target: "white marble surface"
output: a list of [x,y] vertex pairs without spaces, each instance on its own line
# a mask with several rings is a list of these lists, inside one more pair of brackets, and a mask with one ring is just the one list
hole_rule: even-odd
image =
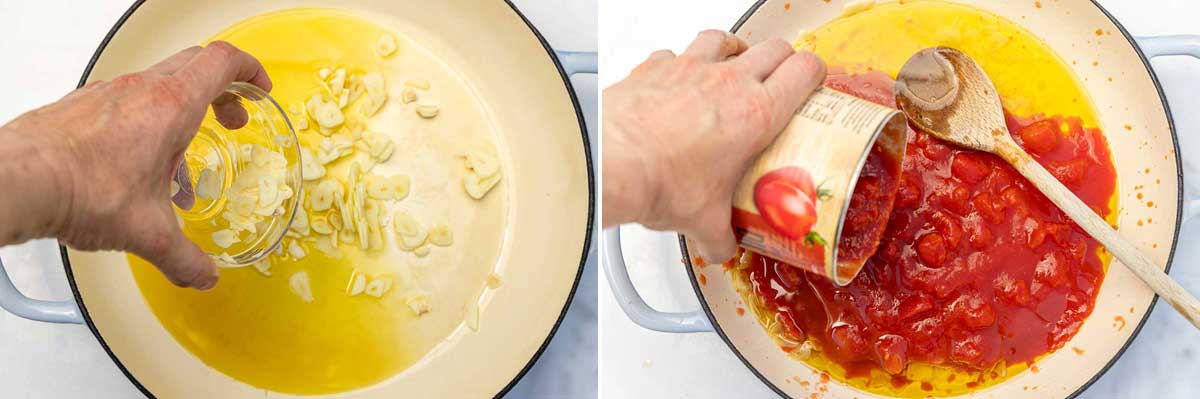
[[[600,284],[600,394],[602,398],[770,398],[776,395],[749,372],[714,333],[674,335],[654,332],[637,327],[621,312],[602,277]],[[729,29],[754,1],[750,0],[606,0],[602,3],[600,49],[602,55],[601,88],[617,82],[653,50],[669,48],[680,52],[699,30],[708,28]],[[1193,399],[1200,396],[1196,381],[1200,376],[1200,333],[1161,300],[1143,330],[1122,358],[1080,398],[1164,398]],[[623,230],[624,248],[633,281],[651,305],[666,311],[694,310],[699,306],[680,261],[675,236],[634,227]],[[1175,116],[1183,154],[1190,188],[1200,182],[1200,140],[1193,137],[1200,133],[1200,99],[1200,60],[1179,58],[1154,61],[1155,68],[1164,85]],[[1194,19],[1200,12],[1200,2],[1193,0],[1101,0],[1102,4],[1136,35],[1200,33]],[[1200,226],[1185,226],[1171,274],[1193,293],[1200,293],[1200,248],[1194,244],[1200,237]]]
[[[111,26],[129,5],[130,1],[0,0],[0,89],[0,124],[30,109],[51,102],[73,89],[93,51]],[[128,398],[141,396],[108,358],[86,327],[37,323],[21,319],[0,310],[0,398]],[[566,320],[540,360],[507,397],[514,398],[581,398],[596,397],[596,269],[594,260],[588,266]],[[597,29],[596,0],[512,0],[557,50],[595,51]],[[0,250],[15,284],[33,298],[62,299],[71,297],[54,243],[42,240]],[[584,75],[573,79],[587,114],[589,129],[596,132],[596,76]],[[18,188],[0,187],[1,196]]]

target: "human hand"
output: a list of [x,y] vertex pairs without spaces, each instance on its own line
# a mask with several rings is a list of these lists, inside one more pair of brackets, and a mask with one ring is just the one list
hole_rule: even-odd
[[38,223],[0,244],[52,236],[69,246],[83,250],[114,250],[131,252],[153,263],[176,285],[208,290],[217,283],[218,271],[211,259],[182,233],[170,203],[169,183],[211,102],[222,124],[234,129],[247,123],[246,111],[222,94],[233,81],[248,82],[268,91],[272,85],[261,64],[253,57],[225,42],[213,42],[202,48],[194,47],[181,51],[146,70],[117,77],[110,82],[93,81],[56,102],[26,113],[0,129],[0,137],[18,138],[43,161],[30,169],[46,177],[31,184],[49,203],[27,205],[25,219]]
[[770,144],[808,97],[823,82],[826,72],[824,62],[809,52],[797,52],[783,39],[771,39],[749,48],[743,40],[720,30],[703,31],[680,56],[664,49],[654,53],[624,80],[603,91],[603,225],[608,226],[635,221],[655,230],[678,230],[696,243],[702,257],[709,261],[724,261],[732,257],[737,247],[731,226],[732,192],[754,158]]

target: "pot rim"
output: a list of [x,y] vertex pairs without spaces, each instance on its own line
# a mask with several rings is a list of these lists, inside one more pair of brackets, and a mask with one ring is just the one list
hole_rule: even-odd
[[[591,249],[595,227],[596,195],[593,155],[585,118],[578,98],[570,79],[557,54],[546,39],[511,0],[503,1],[516,14],[539,42],[554,65],[572,102],[581,135],[587,172],[588,202],[587,220],[583,237],[583,243],[578,268],[570,291],[554,324],[537,350],[528,361],[494,397],[499,398],[508,393],[529,371],[546,350],[557,331],[562,324],[578,289]],[[85,303],[75,282],[67,248],[59,244],[60,255],[72,294],[86,325],[103,349],[125,377],[142,393],[150,398],[156,398],[126,367],[112,350],[107,343],[90,316]],[[118,19],[99,44],[86,66],[76,88],[83,87],[103,52],[123,25],[148,0],[136,0]]]
[[[682,256],[691,284],[704,312],[715,332],[749,371],[778,395],[785,398],[790,397],[786,393],[757,370],[737,348],[729,337],[724,331],[701,290],[684,235],[680,234],[678,238]],[[1114,16],[1095,0],[1088,0],[1115,25],[1122,35],[1133,47],[1152,81],[1157,92],[1164,111],[1175,154],[1181,154],[1175,125],[1170,108],[1160,82],[1148,59],[1135,39]],[[1121,357],[1139,334],[1152,313],[1159,298],[1155,293],[1142,318],[1116,354],[1094,376],[1065,398],[1072,399],[1084,392],[1103,376]],[[1180,229],[1182,224],[1183,194],[1182,156],[1177,156],[1175,160],[1177,181],[1176,216],[1172,243],[1164,271],[1169,273],[1178,243]],[[733,26],[729,31],[736,34],[740,29],[768,0],[758,0]]]

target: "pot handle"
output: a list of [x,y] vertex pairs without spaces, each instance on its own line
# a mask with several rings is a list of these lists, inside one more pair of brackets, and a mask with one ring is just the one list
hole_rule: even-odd
[[705,313],[699,310],[688,312],[661,312],[650,307],[638,293],[629,276],[620,243],[620,226],[605,229],[603,233],[602,254],[605,273],[613,294],[619,305],[628,317],[635,323],[650,330],[671,333],[713,332],[713,329]]
[[586,74],[594,74],[598,73],[598,57],[596,52],[555,51],[563,68],[567,75]]
[[[1162,36],[1149,36],[1137,37],[1136,41],[1144,55],[1148,58],[1154,58],[1162,56],[1189,56],[1200,59],[1200,35],[1164,35]],[[1183,211],[1183,223],[1187,223],[1200,214],[1200,196],[1190,194],[1187,198]]]
[[6,270],[2,261],[0,261],[0,307],[17,316],[30,320],[53,323],[84,324],[76,303],[72,300],[58,301],[49,301],[32,299],[24,295],[15,287]]

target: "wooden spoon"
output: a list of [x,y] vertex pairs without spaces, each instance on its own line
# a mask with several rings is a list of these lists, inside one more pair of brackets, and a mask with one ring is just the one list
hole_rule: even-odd
[[907,61],[899,72],[895,85],[897,102],[902,110],[915,125],[938,138],[965,147],[998,155],[1023,175],[1085,231],[1108,249],[1117,259],[1198,328],[1200,328],[1200,301],[1187,292],[1130,242],[1121,237],[1114,229],[1014,142],[1006,128],[1000,100],[990,79],[970,57],[955,49],[938,47],[920,51]]

